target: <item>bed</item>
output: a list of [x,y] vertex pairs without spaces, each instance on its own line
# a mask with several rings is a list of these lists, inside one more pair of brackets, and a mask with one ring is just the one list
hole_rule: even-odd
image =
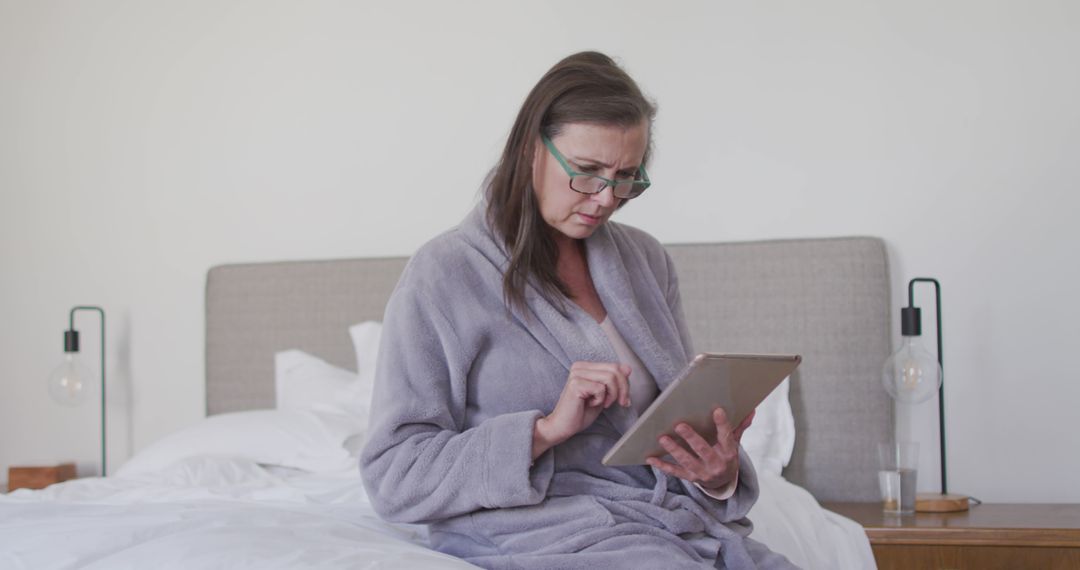
[[[378,320],[406,261],[405,257],[222,265],[208,270],[206,289],[206,419],[143,449],[112,477],[74,480],[39,491],[17,491],[0,497],[0,568],[242,568],[470,568],[467,563],[427,549],[425,527],[385,523],[375,515],[357,476],[355,456],[363,440],[365,400],[373,372]],[[679,273],[685,312],[698,351],[799,353],[804,362],[786,384],[786,398],[770,397],[778,415],[756,420],[755,465],[760,460],[761,498],[750,515],[756,537],[806,568],[874,568],[870,547],[859,524],[820,508],[818,501],[872,501],[877,498],[875,445],[892,437],[892,406],[878,382],[880,364],[890,351],[889,275],[884,243],[877,238],[854,238],[668,245]]]

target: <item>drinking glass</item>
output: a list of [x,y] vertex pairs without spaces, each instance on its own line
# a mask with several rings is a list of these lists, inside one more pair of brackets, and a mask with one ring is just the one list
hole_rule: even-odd
[[879,483],[885,512],[890,513],[908,514],[914,513],[915,507],[918,451],[918,443],[914,442],[896,442],[878,444],[878,451],[880,464],[879,477]]

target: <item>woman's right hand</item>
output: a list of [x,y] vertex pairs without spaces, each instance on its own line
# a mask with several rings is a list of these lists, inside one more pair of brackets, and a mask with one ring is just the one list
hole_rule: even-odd
[[548,415],[537,420],[534,428],[532,458],[536,458],[552,447],[568,439],[593,423],[602,411],[616,403],[626,407],[631,406],[628,378],[631,371],[628,365],[616,363],[574,362],[571,367],[566,383],[554,410]]

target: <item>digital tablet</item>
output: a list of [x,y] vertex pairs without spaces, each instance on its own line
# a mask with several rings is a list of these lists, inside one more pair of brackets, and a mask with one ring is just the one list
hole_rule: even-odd
[[712,445],[716,443],[716,430],[712,415],[714,409],[719,406],[725,410],[733,427],[739,425],[801,362],[800,355],[704,354],[697,355],[673,383],[657,397],[633,425],[604,456],[602,464],[612,466],[646,464],[646,458],[668,455],[657,440],[665,432],[677,441],[684,441],[672,429],[680,422],[687,422]]

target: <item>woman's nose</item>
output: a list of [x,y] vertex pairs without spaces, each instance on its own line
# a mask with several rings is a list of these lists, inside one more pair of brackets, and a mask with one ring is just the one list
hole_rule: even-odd
[[619,199],[615,197],[613,188],[610,185],[605,187],[602,191],[593,195],[594,200],[600,203],[602,207],[610,207],[616,204]]

